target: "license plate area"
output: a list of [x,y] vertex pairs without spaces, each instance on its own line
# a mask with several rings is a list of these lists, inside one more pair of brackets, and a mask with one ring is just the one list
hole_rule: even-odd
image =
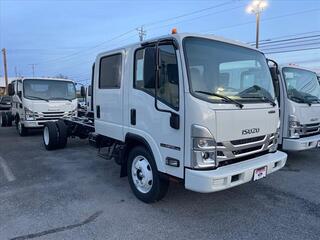
[[267,166],[265,166],[254,170],[253,182],[254,181],[258,180],[265,177],[266,177],[267,173]]

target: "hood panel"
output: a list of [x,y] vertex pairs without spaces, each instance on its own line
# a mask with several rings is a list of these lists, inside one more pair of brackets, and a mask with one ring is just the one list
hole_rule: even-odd
[[278,109],[272,109],[256,109],[228,110],[222,110],[216,111],[216,122],[217,136],[215,136],[217,142],[227,141],[240,139],[251,138],[276,132],[277,127],[279,118],[279,114]]
[[301,123],[302,124],[309,124],[316,123],[320,122],[320,106],[318,103],[317,105],[307,106],[299,106],[296,112],[297,112],[299,116],[297,116]]

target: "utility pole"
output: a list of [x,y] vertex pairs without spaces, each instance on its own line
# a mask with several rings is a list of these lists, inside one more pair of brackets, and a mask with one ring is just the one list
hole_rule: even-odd
[[35,76],[35,66],[38,64],[28,64],[31,65],[32,69],[33,77]]
[[5,87],[5,95],[7,95],[8,91],[8,80],[7,65],[6,50],[4,47],[2,50],[3,55],[4,71]]
[[17,66],[15,66],[14,68],[15,74],[16,79],[18,76],[17,70]]
[[146,29],[145,31],[143,26],[139,27],[141,28],[136,28],[136,29],[138,32],[140,41],[143,41],[145,36],[146,36]]

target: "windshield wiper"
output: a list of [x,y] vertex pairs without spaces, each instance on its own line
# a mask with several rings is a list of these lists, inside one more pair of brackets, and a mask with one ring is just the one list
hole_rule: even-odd
[[276,103],[271,99],[265,96],[254,96],[250,97],[243,97],[241,98],[246,98],[259,99],[264,100],[262,101],[266,102],[270,103],[273,107],[276,106]]
[[235,105],[241,109],[245,106],[244,105],[237,101],[230,98],[226,96],[211,92],[201,91],[195,91],[195,92],[204,94],[212,96],[215,96],[223,99],[227,101],[228,102],[234,103]]
[[49,98],[52,100],[66,100],[72,102],[72,100],[68,98],[58,97],[54,98]]
[[26,96],[27,98],[31,98],[39,100],[41,100],[49,102],[49,101],[50,100],[46,99],[40,97],[34,96]]
[[302,97],[294,96],[293,97],[292,95],[288,97],[293,100],[294,100],[294,99],[298,101],[300,101],[300,103],[305,103],[309,105],[310,107],[312,105],[312,101],[308,101],[307,99]]

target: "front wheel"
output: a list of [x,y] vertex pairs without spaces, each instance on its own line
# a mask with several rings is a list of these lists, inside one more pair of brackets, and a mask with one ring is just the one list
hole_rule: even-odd
[[58,148],[59,146],[59,139],[58,128],[55,122],[46,122],[44,126],[43,133],[43,141],[44,145],[47,150],[53,150]]
[[26,136],[28,133],[28,129],[24,127],[24,126],[21,122],[20,120],[17,124],[17,129],[20,136]]
[[3,112],[2,111],[0,120],[1,126],[2,127],[7,127],[8,123],[7,118],[7,116],[5,112]]
[[158,201],[164,197],[167,192],[169,184],[168,180],[161,177],[158,171],[152,154],[144,147],[139,146],[132,149],[129,154],[128,159],[128,179],[132,190],[136,197],[142,201],[146,203],[150,203]]

